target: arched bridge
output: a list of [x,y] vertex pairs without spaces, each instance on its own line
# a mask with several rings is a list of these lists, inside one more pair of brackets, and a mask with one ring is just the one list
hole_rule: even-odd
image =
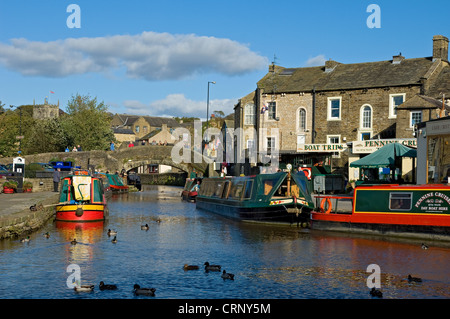
[[[93,151],[71,152],[65,152],[47,153],[28,155],[23,156],[26,163],[41,162],[46,163],[53,159],[57,158],[63,160],[74,159],[76,166],[87,168],[88,164],[93,165],[98,169],[107,170],[111,172],[120,171],[124,168],[127,171],[133,168],[149,164],[159,164],[172,166],[189,173],[194,169],[199,172],[206,172],[208,165],[204,158],[199,156],[199,152],[194,159],[194,152],[189,149],[182,149],[186,153],[178,152],[181,154],[188,154],[190,159],[180,162],[172,159],[172,146],[146,145],[144,146],[137,146],[114,151]],[[5,164],[12,163],[12,157],[7,158],[0,158],[0,163]],[[201,157],[201,162],[197,161]]]

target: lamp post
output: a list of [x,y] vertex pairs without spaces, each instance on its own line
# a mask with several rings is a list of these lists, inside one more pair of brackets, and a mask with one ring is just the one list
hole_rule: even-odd
[[[208,130],[209,126],[209,87],[212,82],[212,84],[216,84],[216,82],[215,81],[208,81],[207,98],[207,119],[206,117],[207,122],[207,126],[206,130]],[[209,142],[209,139],[207,135],[208,140]]]

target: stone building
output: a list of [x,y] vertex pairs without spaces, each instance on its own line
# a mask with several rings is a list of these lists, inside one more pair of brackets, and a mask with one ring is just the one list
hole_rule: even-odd
[[139,139],[148,134],[156,129],[161,129],[164,123],[168,128],[174,128],[179,126],[178,122],[174,118],[157,117],[145,116],[122,114],[115,114],[111,121],[111,126],[114,128],[118,128],[131,129],[134,133],[136,138]]
[[[254,127],[258,140],[258,152],[273,147],[278,147],[282,163],[290,163],[294,165],[309,164],[325,161],[336,170],[348,175],[347,167],[350,160],[356,160],[365,154],[352,155],[353,142],[384,139],[414,139],[414,124],[447,114],[441,112],[443,96],[450,98],[450,66],[448,60],[448,38],[439,35],[433,37],[432,57],[406,58],[400,53],[385,61],[349,64],[340,63],[330,59],[322,66],[315,67],[285,68],[273,64],[269,66],[269,71],[257,84],[256,90],[241,99],[235,107],[235,128],[245,128]],[[243,137],[243,149],[247,148],[251,137]],[[272,133],[271,128],[276,128],[278,133]]]

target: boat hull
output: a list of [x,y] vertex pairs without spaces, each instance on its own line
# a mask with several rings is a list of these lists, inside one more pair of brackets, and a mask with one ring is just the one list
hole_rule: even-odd
[[56,221],[77,222],[93,222],[100,221],[104,221],[108,211],[106,205],[102,204],[89,204],[83,205],[70,204],[66,205],[56,205]]
[[241,221],[266,222],[267,223],[277,223],[281,222],[288,223],[293,223],[306,222],[308,219],[308,215],[306,211],[299,214],[293,213],[289,213],[288,210],[295,209],[293,204],[282,206],[278,205],[256,206],[246,206],[238,205],[230,202],[220,202],[212,200],[208,200],[203,198],[197,198],[196,207],[199,209],[205,210],[222,216],[228,218]]

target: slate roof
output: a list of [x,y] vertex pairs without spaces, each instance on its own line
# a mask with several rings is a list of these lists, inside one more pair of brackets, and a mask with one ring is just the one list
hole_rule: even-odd
[[135,115],[121,114],[117,114],[121,121],[123,126],[131,125],[140,118],[142,117],[153,127],[161,127],[163,123],[164,124],[167,124],[168,127],[178,127],[179,123],[174,119],[173,118],[159,117],[145,116]]
[[420,95],[417,94],[400,105],[399,104],[398,108],[411,109],[424,109],[428,108],[432,109],[441,108],[442,106],[442,101],[437,100],[428,96]]
[[[392,60],[373,62],[349,64],[344,64],[338,63],[333,70],[329,72],[325,72],[325,66],[296,68],[286,68],[275,66],[275,72],[268,72],[257,84],[258,88],[263,89],[264,93],[278,92],[282,93],[310,91],[315,87],[316,91],[339,90],[369,88],[393,86],[417,85],[421,84],[420,80],[427,72],[433,64],[432,57],[404,59],[398,64],[392,63]],[[450,85],[447,79],[446,87]]]

